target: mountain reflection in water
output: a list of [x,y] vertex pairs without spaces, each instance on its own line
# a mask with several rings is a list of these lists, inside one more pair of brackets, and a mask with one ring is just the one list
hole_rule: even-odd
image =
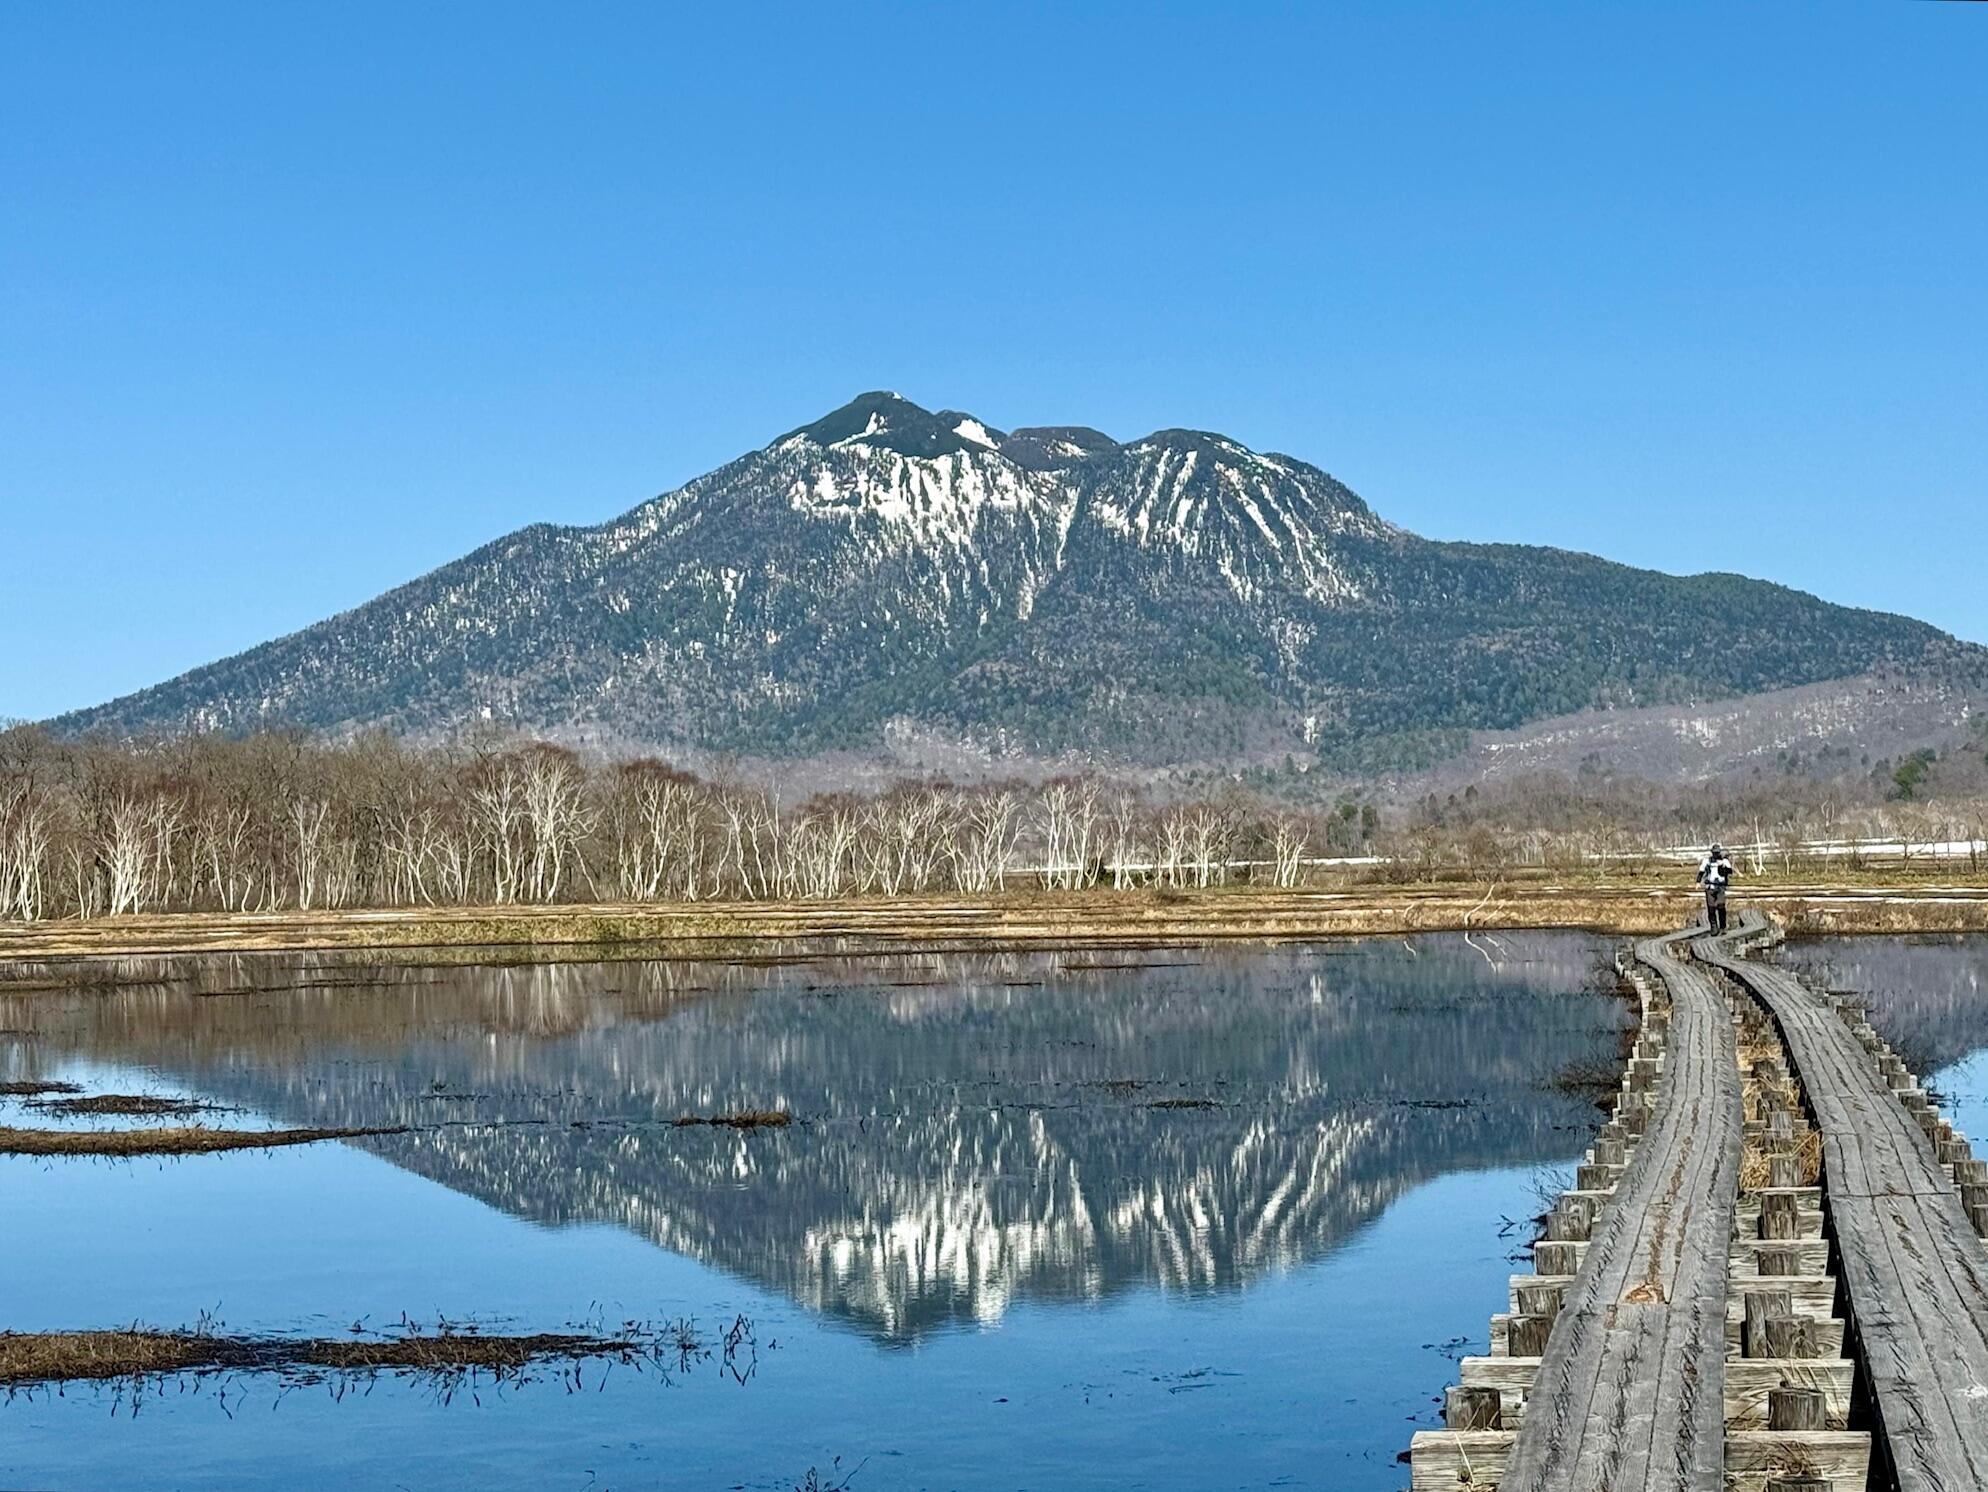
[[[318,958],[214,958],[118,968],[124,988],[0,998],[0,1074],[19,1075],[67,1056],[144,1066],[167,1080],[297,1125],[413,1126],[413,1133],[363,1142],[395,1164],[538,1223],[606,1222],[771,1288],[887,1341],[908,1341],[944,1323],[996,1319],[1013,1299],[1097,1298],[1147,1284],[1188,1291],[1227,1290],[1325,1253],[1416,1185],[1448,1171],[1540,1163],[1573,1155],[1598,1118],[1589,1103],[1545,1086],[1567,1064],[1612,1062],[1623,1010],[1597,989],[1597,940],[1573,933],[1379,940],[1271,949],[1068,955],[943,954],[811,959],[768,967],[684,962],[563,963],[516,967],[389,967]],[[751,1133],[671,1126],[671,1119],[747,1108],[790,1109],[795,1126]]]
[[1988,1047],[1988,938],[1978,935],[1918,934],[1811,937],[1789,942],[1780,953],[1784,962],[1823,987],[1852,991],[1867,1000],[1876,1027],[1926,1077]]

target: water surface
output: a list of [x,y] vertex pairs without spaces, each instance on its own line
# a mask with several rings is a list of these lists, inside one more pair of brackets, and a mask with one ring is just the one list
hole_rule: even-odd
[[1783,961],[1827,988],[1854,992],[1867,999],[1873,1024],[1933,1091],[1956,1124],[1979,1141],[1988,1138],[1988,935],[1927,934],[1923,935],[1843,936],[1808,938],[1784,946]]
[[[419,1379],[286,1384],[250,1375],[18,1395],[0,1407],[0,1485],[159,1487],[301,1485],[330,1463],[353,1485],[794,1488],[811,1468],[858,1488],[1401,1487],[1396,1457],[1501,1303],[1541,1172],[1570,1165],[1599,1119],[1590,1102],[1549,1086],[1569,1064],[1614,1061],[1622,1007],[1595,989],[1596,940],[1570,933],[1161,954],[838,956],[765,965],[641,962],[442,968],[263,958],[124,965],[110,986],[0,999],[0,1074],[200,1098],[241,1111],[214,1122],[409,1126],[406,1134],[295,1149],[148,1161],[0,1160],[11,1264],[0,1278],[0,1326],[35,1330],[220,1320],[232,1332],[325,1334],[439,1319],[530,1331],[588,1322],[688,1320],[707,1344],[731,1327],[743,1348],[666,1372],[617,1369],[446,1393]],[[790,1110],[789,1129],[744,1133],[671,1123],[744,1107]]]

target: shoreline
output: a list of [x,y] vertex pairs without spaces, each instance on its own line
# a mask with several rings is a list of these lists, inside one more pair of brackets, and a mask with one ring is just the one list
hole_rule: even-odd
[[[189,912],[0,926],[0,964],[196,954],[510,949],[542,956],[563,951],[589,956],[731,956],[831,941],[857,954],[944,945],[989,950],[1193,946],[1225,941],[1281,942],[1424,932],[1488,932],[1564,928],[1621,936],[1667,932],[1694,920],[1700,897],[1671,880],[1629,878],[1583,882],[1539,877],[1491,881],[1349,886],[1275,891],[1261,889],[1028,891],[976,896],[930,895],[832,900],[637,904],[616,903],[244,913]],[[1988,932],[1988,878],[1876,876],[1762,881],[1734,894],[1734,905],[1767,911],[1791,934]]]

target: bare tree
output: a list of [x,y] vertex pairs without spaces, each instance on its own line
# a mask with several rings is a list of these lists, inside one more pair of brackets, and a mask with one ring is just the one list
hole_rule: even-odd
[[1305,827],[1301,821],[1289,813],[1279,813],[1272,820],[1272,842],[1275,885],[1281,889],[1290,889],[1297,884],[1308,840]]
[[548,902],[558,898],[570,859],[578,858],[580,842],[592,826],[584,789],[585,779],[576,757],[567,749],[541,744],[527,752],[522,763],[522,790],[529,847],[525,884],[533,901]]
[[1110,796],[1105,815],[1106,854],[1110,864],[1114,889],[1123,890],[1133,885],[1138,862],[1150,854],[1143,840],[1144,807],[1135,792],[1121,787]]

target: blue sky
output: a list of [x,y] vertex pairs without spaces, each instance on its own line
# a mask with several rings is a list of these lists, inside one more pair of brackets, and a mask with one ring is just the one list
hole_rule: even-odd
[[1988,642],[1988,170],[1988,6],[1928,3],[867,6],[0,4],[0,715],[35,717],[119,694],[336,612],[528,521],[598,522],[875,386],[1011,424],[1089,422],[1123,438],[1171,424],[1212,428],[1330,469],[1393,520],[1433,536],[1552,543],[1675,571],[1736,567],[1849,603],[1901,610]]

